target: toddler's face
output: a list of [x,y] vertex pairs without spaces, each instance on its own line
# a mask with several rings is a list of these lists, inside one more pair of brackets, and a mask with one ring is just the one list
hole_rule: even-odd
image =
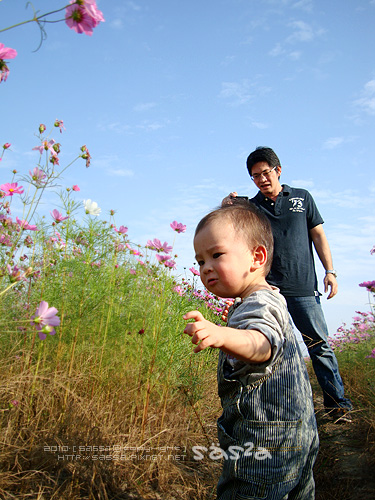
[[194,245],[197,263],[200,267],[200,274],[202,282],[207,289],[219,297],[227,298],[244,297],[250,293],[254,278],[250,270],[253,260],[253,250],[249,248],[248,243],[240,232],[236,232],[233,226],[230,222],[223,220],[215,220],[207,225],[199,231],[194,240]]

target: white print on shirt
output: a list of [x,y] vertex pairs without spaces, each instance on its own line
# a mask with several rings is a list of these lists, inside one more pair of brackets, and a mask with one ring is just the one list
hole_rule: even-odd
[[295,197],[297,198],[290,198],[289,201],[290,202],[292,203],[292,207],[289,208],[290,211],[295,212],[303,212],[305,211],[305,207],[304,209],[303,204],[304,198],[299,198]]

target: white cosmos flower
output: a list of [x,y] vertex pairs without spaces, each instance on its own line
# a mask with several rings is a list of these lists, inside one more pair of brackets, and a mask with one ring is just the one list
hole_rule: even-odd
[[84,200],[83,203],[85,210],[86,214],[91,214],[89,215],[97,216],[100,214],[101,210],[102,209],[98,207],[98,204],[90,199],[86,200]]

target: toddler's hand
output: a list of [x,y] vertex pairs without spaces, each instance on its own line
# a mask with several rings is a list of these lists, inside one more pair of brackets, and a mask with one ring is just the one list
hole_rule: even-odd
[[221,319],[225,322],[227,322],[228,318],[228,312],[231,305],[233,305],[234,301],[235,300],[229,299],[225,301],[225,305],[226,304],[222,314]]
[[197,353],[208,347],[220,348],[223,344],[222,332],[220,327],[205,319],[199,311],[190,311],[182,317],[186,320],[195,319],[195,323],[188,323],[183,331],[192,338],[192,343],[197,345],[193,352]]

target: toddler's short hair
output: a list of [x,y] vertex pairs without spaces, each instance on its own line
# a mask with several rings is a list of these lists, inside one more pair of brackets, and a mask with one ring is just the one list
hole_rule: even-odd
[[196,228],[195,235],[207,225],[212,222],[223,219],[228,221],[233,225],[234,229],[239,231],[243,236],[251,249],[259,245],[265,246],[267,253],[267,261],[264,268],[265,276],[269,273],[272,264],[274,244],[271,225],[268,219],[253,203],[247,201],[245,202],[237,202],[232,205],[225,205],[211,212],[201,219]]

